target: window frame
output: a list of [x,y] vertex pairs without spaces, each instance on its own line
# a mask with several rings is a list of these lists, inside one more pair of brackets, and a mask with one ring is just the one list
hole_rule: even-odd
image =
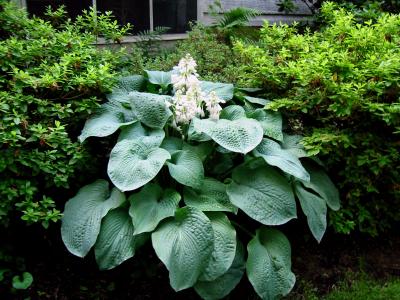
[[[152,33],[154,30],[154,0],[148,0],[149,2],[149,29]],[[162,37],[163,40],[176,40],[183,39],[187,37],[187,33],[172,33],[168,34],[163,34]],[[196,21],[200,21],[201,20],[203,5],[203,1],[205,0],[196,0],[196,8],[197,12]],[[15,3],[20,7],[26,9],[27,9],[27,4],[26,0],[13,0],[11,1]],[[92,6],[95,10],[97,13],[97,0],[91,0],[92,4]],[[128,43],[137,41],[134,34],[133,36],[129,36],[127,37],[132,37],[129,41],[124,43]]]

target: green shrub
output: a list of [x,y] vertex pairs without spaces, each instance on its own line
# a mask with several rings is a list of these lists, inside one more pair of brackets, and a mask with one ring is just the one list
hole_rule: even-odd
[[375,236],[381,231],[389,228],[393,222],[400,220],[400,191],[399,187],[400,169],[399,138],[400,120],[399,116],[400,108],[399,97],[400,85],[400,15],[381,14],[377,19],[361,24],[356,24],[353,14],[337,8],[333,3],[325,3],[321,12],[328,24],[321,32],[298,34],[295,27],[286,26],[264,26],[261,31],[261,39],[258,45],[248,45],[238,41],[235,46],[236,50],[248,64],[241,67],[241,79],[247,84],[262,88],[268,98],[275,100],[267,106],[271,109],[285,111],[293,119],[289,124],[292,130],[307,135],[302,143],[311,154],[322,154],[341,191],[344,208],[339,212],[332,214],[332,224],[337,231],[347,233],[356,228]]
[[173,49],[168,53],[161,54],[157,57],[148,59],[144,65],[145,69],[168,71],[177,64],[181,57],[185,56],[188,53],[198,62],[198,72],[202,79],[211,81],[230,82],[237,83],[237,77],[236,68],[238,64],[238,61],[231,48],[222,41],[218,39],[218,35],[201,25],[195,25],[189,33],[188,38],[178,43],[175,49]]
[[[84,29],[82,19],[76,24],[69,21],[61,22],[63,11],[48,12],[49,21],[28,17],[24,10],[18,9],[6,1],[0,1],[0,154],[0,222],[3,226],[9,221],[11,212],[16,208],[22,212],[22,218],[28,222],[41,222],[46,227],[50,221],[57,221],[61,216],[54,202],[63,194],[62,190],[68,188],[77,170],[85,168],[87,152],[76,140],[77,129],[81,126],[82,120],[98,106],[103,94],[111,89],[114,83],[119,60],[123,52],[99,51],[93,44],[98,33],[94,34]],[[113,27],[114,37],[118,36],[117,28]]]
[[327,209],[339,210],[339,193],[315,158],[309,157],[298,143],[299,136],[287,135],[282,130],[282,118],[279,112],[268,111],[262,108],[268,100],[246,96],[243,92],[235,91],[233,84],[200,81],[196,72],[196,62],[187,54],[171,72],[147,71],[145,76],[134,75],[123,78],[108,97],[108,102],[102,105],[86,122],[79,139],[86,144],[114,134],[111,141],[116,142],[109,156],[107,168],[108,180],[100,179],[83,187],[66,203],[61,228],[62,241],[72,254],[83,257],[93,248],[99,268],[105,270],[114,268],[135,255],[136,251],[150,238],[156,254],[169,271],[170,284],[176,292],[192,287],[203,299],[221,299],[230,293],[240,281],[246,271],[249,281],[262,299],[277,299],[289,293],[294,286],[295,277],[291,270],[291,252],[289,240],[275,226],[285,224],[297,217],[298,211],[303,211],[312,234],[319,243],[327,227]]

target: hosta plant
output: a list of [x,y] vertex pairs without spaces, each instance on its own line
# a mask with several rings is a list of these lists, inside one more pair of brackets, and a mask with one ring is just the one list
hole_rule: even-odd
[[[268,100],[247,96],[245,90],[235,89],[232,84],[199,81],[195,61],[187,54],[171,72],[146,71],[145,76],[135,75],[123,78],[108,97],[108,101],[87,121],[80,137],[81,143],[90,137],[103,137],[116,134],[116,143],[110,154],[107,170],[109,181],[101,179],[80,189],[76,196],[66,203],[61,231],[63,240],[70,253],[83,257],[93,248],[100,269],[111,269],[133,256],[143,243],[150,241],[157,255],[168,270],[171,287],[177,291],[193,287],[203,299],[220,299],[231,292],[245,273],[259,296],[264,299],[275,299],[289,293],[296,281],[291,269],[291,249],[288,239],[276,227],[297,217],[296,197],[307,220],[313,236],[320,242],[326,228],[327,207],[336,210],[340,207],[337,190],[316,160],[309,158],[299,143],[300,137],[283,133],[281,114],[263,109]],[[258,229],[252,232],[244,223]]]

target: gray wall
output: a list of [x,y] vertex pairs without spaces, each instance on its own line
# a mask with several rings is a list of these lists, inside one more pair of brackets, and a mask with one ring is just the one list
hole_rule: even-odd
[[[311,13],[308,7],[302,1],[298,0],[293,0],[298,8],[296,12],[290,14],[286,14],[278,11],[277,0],[221,0],[221,3],[224,10],[229,10],[229,9],[242,6],[256,9],[262,12],[262,15],[253,20],[251,25],[256,26],[261,26],[266,19],[273,23],[277,23],[281,22],[288,23],[301,20],[310,15]],[[214,21],[208,12],[208,8],[210,4],[215,2],[212,0],[198,0],[198,20],[205,24],[210,24]]]

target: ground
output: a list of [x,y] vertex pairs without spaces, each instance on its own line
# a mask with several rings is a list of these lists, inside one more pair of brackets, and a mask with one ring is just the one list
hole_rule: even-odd
[[[53,225],[51,229],[46,231],[34,226],[28,228],[21,226],[19,232],[1,233],[6,243],[17,245],[20,252],[14,254],[25,258],[26,269],[33,274],[34,282],[29,290],[15,293],[3,285],[0,290],[1,299],[22,299],[52,299],[56,300],[77,299],[130,299],[134,300],[151,299],[200,299],[192,289],[176,293],[169,287],[167,271],[157,258],[149,244],[133,258],[111,271],[98,271],[92,252],[83,260],[68,253],[61,241],[58,225]],[[305,229],[300,235],[298,228],[289,226],[283,229],[292,243],[293,270],[297,278],[296,287],[288,299],[321,299],[325,295],[337,290],[334,298],[327,297],[328,300],[354,298],[341,293],[340,289],[352,282],[361,275],[377,281],[375,291],[377,295],[382,295],[383,288],[391,295],[400,295],[400,282],[396,282],[396,289],[379,286],[392,277],[400,276],[400,237],[394,234],[376,239],[367,238],[362,236],[351,236],[336,235],[331,232],[327,233],[320,245],[315,242]],[[248,281],[244,277],[239,285],[228,299],[258,299]],[[369,286],[369,281],[360,282],[360,287]]]

